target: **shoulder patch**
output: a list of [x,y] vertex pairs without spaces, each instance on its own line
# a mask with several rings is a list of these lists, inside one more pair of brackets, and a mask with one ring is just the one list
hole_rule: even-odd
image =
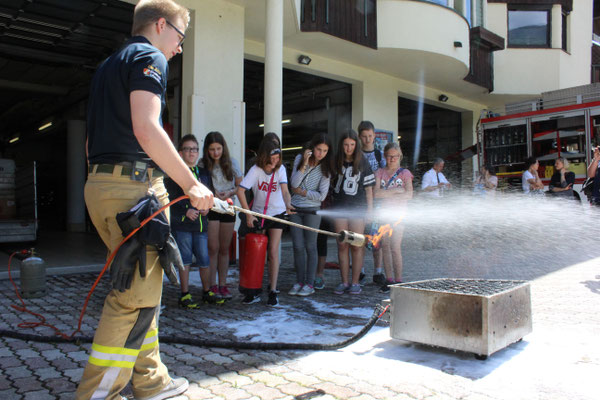
[[159,68],[158,68],[153,65],[149,65],[143,69],[143,74],[146,76],[151,78],[155,80],[159,83],[162,84],[162,74]]

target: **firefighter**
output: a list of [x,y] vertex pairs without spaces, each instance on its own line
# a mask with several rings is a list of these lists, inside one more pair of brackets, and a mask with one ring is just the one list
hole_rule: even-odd
[[[120,49],[100,65],[92,81],[87,114],[87,147],[89,174],[85,189],[85,200],[92,222],[110,251],[114,250],[123,237],[115,218],[116,214],[130,209],[151,189],[162,204],[166,204],[168,196],[163,184],[163,174],[167,174],[189,195],[192,206],[198,209],[209,209],[214,205],[211,192],[198,182],[178,154],[162,126],[161,118],[166,102],[166,86],[168,74],[168,60],[182,51],[182,45],[189,20],[189,11],[171,0],[141,0],[134,9],[132,38]],[[125,290],[111,290],[107,296],[93,342],[89,359],[76,393],[76,399],[121,399],[120,391],[131,381],[135,399],[164,399],[186,392],[188,385],[186,378],[172,379],[159,354],[157,321],[162,289],[163,271],[155,247],[146,247],[145,252],[145,273],[141,274],[135,262],[115,272],[115,261],[111,267],[111,274],[131,273],[131,287]]]

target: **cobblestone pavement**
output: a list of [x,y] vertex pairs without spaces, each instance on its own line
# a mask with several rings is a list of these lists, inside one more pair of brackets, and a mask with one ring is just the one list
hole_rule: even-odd
[[[598,399],[598,388],[593,386],[600,372],[600,350],[596,343],[600,325],[600,260],[585,252],[576,252],[566,255],[546,245],[535,259],[514,250],[514,242],[491,249],[483,242],[469,241],[465,247],[443,246],[416,235],[405,237],[405,281],[444,277],[532,279],[533,333],[484,361],[475,360],[472,355],[390,339],[388,326],[381,321],[366,337],[345,349],[334,351],[269,351],[198,347],[179,344],[161,344],[161,356],[173,375],[188,377],[191,388],[179,399],[286,399],[319,389],[325,392],[319,399],[469,399]],[[331,289],[339,282],[338,271],[326,270],[326,289],[306,298],[285,295],[294,282],[290,244],[284,244],[280,281],[280,307],[270,308],[263,303],[244,306],[239,295],[222,306],[205,306],[193,311],[177,309],[178,288],[165,284],[160,334],[204,339],[250,341],[336,342],[349,337],[367,322],[374,305],[386,298],[373,283],[367,283],[359,296],[335,296]],[[72,398],[88,356],[90,344],[64,344],[32,342],[0,337],[0,399],[39,399]],[[42,298],[26,300],[29,309],[43,313],[49,321],[68,334],[74,330],[82,303],[96,276],[88,273],[48,277],[48,295]],[[0,328],[35,333],[15,325],[33,319],[10,308],[17,302],[10,281],[0,281]],[[92,336],[109,284],[105,277],[91,299],[82,328],[83,336]],[[367,255],[367,282],[372,276],[372,257]],[[34,331],[47,336],[52,331],[41,326]],[[335,259],[335,245],[330,243],[331,259]],[[132,398],[130,387],[122,394]],[[231,283],[237,284],[235,272]],[[290,336],[290,329],[298,333]]]

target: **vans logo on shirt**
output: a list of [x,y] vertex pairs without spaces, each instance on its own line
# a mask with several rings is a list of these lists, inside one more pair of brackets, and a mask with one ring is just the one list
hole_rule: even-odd
[[[258,183],[258,188],[259,190],[264,192],[268,192],[269,182],[265,181]],[[277,191],[277,182],[273,182],[273,184],[271,188],[271,193],[273,193]]]

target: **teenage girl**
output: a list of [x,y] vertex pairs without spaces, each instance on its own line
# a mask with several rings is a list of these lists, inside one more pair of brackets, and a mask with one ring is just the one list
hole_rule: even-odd
[[[374,196],[377,206],[397,212],[397,219],[402,219],[406,203],[413,197],[412,172],[399,166],[403,156],[398,144],[391,142],[384,147],[384,156],[386,160],[386,166],[377,170],[375,174],[376,180],[374,191]],[[401,244],[404,228],[403,223],[393,224],[388,213],[385,223],[382,216],[378,218],[381,225],[391,223],[393,231],[391,236],[385,235],[382,240],[382,251],[386,280],[381,288],[381,292],[388,292],[390,284],[401,283],[403,265],[402,261]]]
[[[238,161],[230,157],[227,144],[222,134],[215,131],[206,135],[203,147],[203,155],[200,165],[205,168],[211,173],[214,190],[214,196],[222,200],[235,200],[236,193],[243,176]],[[210,211],[208,215],[208,247],[210,262],[210,273],[211,291],[225,299],[231,299],[232,295],[227,286],[226,281],[229,265],[229,250],[234,228],[235,216]],[[217,282],[217,271],[218,273],[218,285]]]
[[[251,210],[271,216],[282,218],[286,212],[292,214],[285,167],[282,165],[281,152],[280,146],[272,140],[263,138],[259,148],[256,160],[256,164],[252,166],[238,187],[237,193],[241,206],[246,209],[250,209],[245,194],[245,190],[252,190],[254,197]],[[268,248],[269,292],[267,304],[273,306],[278,304],[276,289],[279,269],[279,246],[283,230],[283,224],[263,219],[257,220],[255,216],[245,215],[245,226],[240,226],[240,236],[244,231],[253,230],[266,230],[268,235]],[[258,293],[248,293],[242,303],[249,304],[261,301]]]
[[[316,214],[328,193],[331,173],[330,154],[331,145],[327,135],[322,133],[314,136],[306,149],[302,153],[297,155],[294,161],[291,181],[292,195],[291,203],[297,214],[290,215],[290,221],[299,224],[314,228],[319,228],[321,216]],[[307,296],[314,293],[314,284],[317,265],[317,233],[291,226],[290,231],[293,243],[294,261],[297,279],[289,293],[291,295]]]
[[[350,129],[341,134],[339,141],[335,167],[337,174],[334,185],[332,209],[338,213],[334,220],[335,233],[345,230],[363,234],[365,225],[365,218],[371,214],[373,206],[373,187],[375,183],[375,178],[369,163],[363,155],[357,133]],[[341,282],[334,291],[335,294],[349,293],[354,294],[361,294],[359,279],[364,259],[364,247],[358,247],[338,242],[338,254],[341,277]],[[352,258],[352,272],[351,283],[349,279],[350,254]],[[348,215],[353,218],[340,217]]]

